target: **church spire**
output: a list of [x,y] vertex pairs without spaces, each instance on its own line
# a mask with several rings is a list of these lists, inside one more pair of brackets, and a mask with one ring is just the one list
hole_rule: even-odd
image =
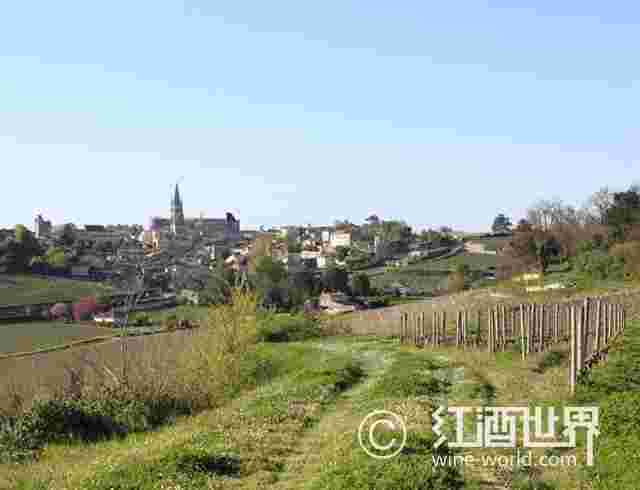
[[176,182],[173,202],[173,206],[177,208],[182,206],[182,203],[180,195],[179,188],[178,184]]
[[180,195],[178,183],[176,183],[175,188],[174,194],[173,198],[171,202],[171,219],[172,231],[177,234],[177,227],[184,226],[184,218],[183,205],[182,200]]

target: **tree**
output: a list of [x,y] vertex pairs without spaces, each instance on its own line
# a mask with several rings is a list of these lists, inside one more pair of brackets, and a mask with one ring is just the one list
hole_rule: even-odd
[[383,239],[387,241],[406,241],[410,239],[412,234],[411,229],[404,221],[391,220],[381,222],[381,234]]
[[323,288],[331,291],[349,292],[348,281],[348,273],[342,269],[332,268],[328,268],[324,273],[322,279],[322,284]]
[[231,296],[233,282],[229,282],[229,276],[225,277],[225,272],[217,272],[219,273],[212,274],[207,281],[204,289],[200,293],[200,301],[204,304],[210,305],[225,304],[227,303]]
[[284,264],[281,262],[269,256],[258,257],[256,264],[256,276],[258,277],[258,281],[268,282],[273,284],[277,284],[287,277],[287,272]]
[[19,224],[14,227],[16,228],[15,229],[14,234],[16,242],[24,244],[24,243],[28,241],[30,237],[30,233],[28,229],[23,225]]
[[60,241],[63,245],[67,246],[71,246],[75,242],[76,236],[75,231],[75,227],[69,223],[64,225],[62,233],[60,237]]
[[344,261],[349,254],[350,250],[350,248],[349,247],[341,246],[337,246],[336,249],[336,259],[339,261]]
[[531,206],[527,212],[527,218],[533,227],[546,232],[551,230],[554,225],[579,225],[583,220],[578,210],[573,206],[564,204],[562,200],[555,198],[551,200],[541,200]]
[[371,285],[369,277],[367,274],[361,273],[353,276],[352,282],[352,286],[353,294],[357,296],[363,296],[365,297],[371,295]]
[[64,249],[59,247],[53,247],[46,251],[45,258],[46,262],[49,266],[54,268],[61,269],[67,267],[68,263],[65,253]]
[[606,223],[610,230],[610,236],[613,241],[623,241],[632,228],[640,224],[640,195],[637,189],[633,187],[625,192],[614,193],[613,198],[613,203],[606,213]]
[[307,270],[302,270],[289,275],[289,282],[288,286],[289,292],[289,301],[291,305],[302,305],[305,300],[319,292],[318,287],[319,285],[315,279],[313,273]]
[[40,272],[46,269],[46,265],[47,265],[45,257],[41,256],[34,256],[30,261],[29,265],[32,271],[36,272]]
[[558,241],[552,236],[544,237],[536,243],[538,259],[541,271],[545,272],[550,262],[554,257],[558,257],[561,253],[561,247]]
[[106,293],[100,293],[95,296],[95,300],[98,307],[99,308],[109,309],[112,305],[112,299],[110,295]]
[[439,242],[442,238],[442,234],[441,233],[437,231],[432,229],[427,229],[429,230],[424,230],[420,233],[419,238],[423,241],[429,243],[435,242]]
[[521,270],[525,270],[537,264],[538,260],[538,250],[534,233],[532,232],[518,232],[510,242],[506,250],[507,257],[511,260],[510,268],[513,272]]
[[273,235],[270,233],[259,233],[254,241],[250,256],[249,267],[250,272],[255,273],[256,271],[257,264],[261,257],[271,257],[273,246]]
[[300,253],[302,250],[302,245],[298,239],[297,237],[287,235],[287,249],[288,253]]
[[[636,281],[640,279],[640,242],[635,241],[628,242],[617,244],[612,247],[610,255],[618,260],[617,264],[624,264],[624,275],[626,279]],[[611,270],[607,272],[611,275]]]
[[608,211],[614,204],[614,193],[609,188],[605,186],[591,196],[587,202],[585,209],[588,217],[593,218],[593,222],[600,224],[606,224]]
[[28,269],[33,258],[41,254],[41,250],[38,242],[34,235],[23,225],[19,224],[15,226],[14,239],[7,244],[5,250],[5,255],[3,258],[3,262],[11,272],[23,272]]
[[503,213],[498,214],[494,220],[492,227],[492,231],[495,233],[510,233],[512,225],[510,218],[506,217]]
[[286,281],[287,277],[287,271],[283,263],[269,256],[256,257],[255,272],[255,284],[263,305],[268,305],[283,306],[288,300],[287,290],[288,286]]

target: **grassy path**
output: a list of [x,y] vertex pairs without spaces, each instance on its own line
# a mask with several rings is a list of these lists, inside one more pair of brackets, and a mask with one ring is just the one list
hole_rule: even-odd
[[[317,478],[336,455],[349,447],[356,431],[363,417],[362,413],[354,410],[357,400],[363,397],[380,378],[392,365],[391,353],[381,350],[369,349],[363,346],[353,356],[361,361],[366,375],[366,380],[344,394],[328,412],[323,416],[318,425],[303,435],[290,456],[286,460],[285,469],[279,480],[272,488],[278,489],[300,489],[306,487]],[[334,344],[321,344],[321,348],[332,350],[345,349],[345,344]]]

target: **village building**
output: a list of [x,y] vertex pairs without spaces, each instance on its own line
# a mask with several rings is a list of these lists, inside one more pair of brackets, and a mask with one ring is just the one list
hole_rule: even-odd
[[36,238],[42,238],[51,234],[52,230],[52,224],[50,220],[45,220],[39,213],[34,220],[34,233]]

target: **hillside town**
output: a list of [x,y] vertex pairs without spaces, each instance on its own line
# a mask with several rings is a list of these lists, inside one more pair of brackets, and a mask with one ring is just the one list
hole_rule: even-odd
[[[228,288],[252,284],[263,289],[264,306],[280,308],[304,305],[336,313],[369,307],[379,303],[366,301],[368,296],[426,297],[434,294],[399,281],[388,282],[374,292],[369,278],[422,260],[453,255],[465,250],[464,235],[445,227],[416,234],[404,221],[382,219],[376,215],[369,215],[360,225],[346,221],[321,226],[308,224],[287,225],[255,230],[242,229],[239,219],[228,211],[224,217],[186,217],[180,188],[176,183],[167,216],[152,216],[146,225],[54,224],[39,213],[35,218],[32,231],[20,225],[14,230],[0,230],[0,273],[26,272],[53,280],[57,277],[102,282],[112,287],[114,299],[133,293],[146,300],[135,303],[138,309],[173,306],[177,303],[210,304],[222,301]],[[509,228],[499,221],[492,234],[509,236]],[[465,247],[475,252],[486,253],[470,241]],[[280,278],[272,271],[268,268],[283,269]],[[495,271],[487,270],[484,277],[492,277]],[[267,256],[271,264],[258,263]],[[366,283],[361,287],[351,287],[355,283]]]

